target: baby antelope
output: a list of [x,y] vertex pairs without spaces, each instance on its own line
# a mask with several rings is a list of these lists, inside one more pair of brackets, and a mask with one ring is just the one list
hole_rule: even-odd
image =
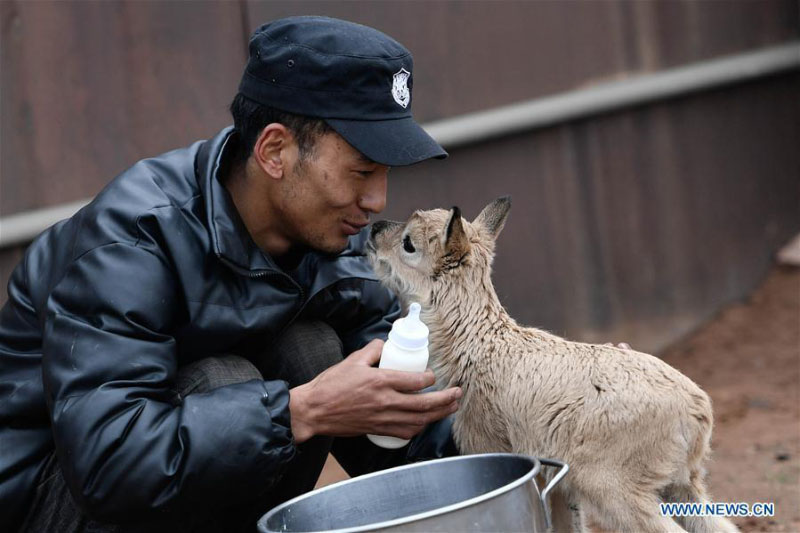
[[462,218],[459,208],[415,212],[405,223],[381,221],[374,224],[366,249],[377,276],[405,303],[416,301],[422,305],[422,318],[430,330],[430,354],[440,385],[462,387],[464,393],[454,426],[454,436],[461,453],[512,452],[564,460],[571,466],[568,476],[556,488],[550,502],[555,531],[583,531],[585,515],[607,530],[637,533],[673,531],[734,532],[738,529],[727,519],[713,516],[677,517],[661,516],[659,502],[708,502],[704,464],[708,460],[713,421],[710,398],[694,382],[654,356],[610,346],[571,342],[544,331],[519,325],[501,306],[490,278],[496,240],[508,216],[511,201],[506,196],[489,204],[471,223]]

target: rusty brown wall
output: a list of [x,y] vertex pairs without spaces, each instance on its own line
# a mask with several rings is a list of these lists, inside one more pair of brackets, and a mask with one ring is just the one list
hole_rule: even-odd
[[[90,196],[135,160],[210,136],[229,121],[226,110],[244,64],[247,35],[263,21],[291,14],[326,14],[372,25],[396,37],[415,53],[415,116],[424,122],[798,39],[800,14],[797,0],[702,2],[226,2],[0,2],[0,216]],[[512,193],[515,208],[498,247],[496,282],[502,299],[519,320],[585,339],[625,339],[644,347],[660,347],[729,301],[743,296],[763,276],[775,248],[800,228],[800,78],[787,74],[453,150],[451,159],[393,171],[387,217],[401,218],[417,207],[460,205],[469,216],[494,196]],[[0,250],[0,281],[4,282],[22,250]]]
[[415,56],[415,117],[427,121],[488,108],[639,73],[648,72],[723,55],[749,50],[798,38],[798,1],[730,1],[712,2],[690,1],[566,1],[390,2],[375,4],[360,2],[247,2],[247,19],[252,30],[262,21],[293,14],[321,14],[345,18],[381,29],[407,45]]
[[224,105],[236,88],[244,61],[245,45],[240,11],[236,3],[198,2],[11,2],[0,2],[2,108],[0,149],[2,194],[0,214],[4,215],[93,195],[115,175],[140,158],[153,155],[206,136],[229,121]]

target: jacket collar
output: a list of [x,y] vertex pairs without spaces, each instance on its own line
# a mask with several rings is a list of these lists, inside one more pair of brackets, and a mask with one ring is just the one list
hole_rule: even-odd
[[196,176],[203,196],[207,220],[213,251],[224,260],[236,268],[254,272],[269,270],[279,270],[270,257],[259,249],[250,236],[234,205],[233,201],[221,180],[219,175],[224,157],[230,157],[236,141],[233,127],[227,127],[211,139],[202,144],[198,153],[195,168]]
[[[229,158],[237,140],[232,126],[222,130],[214,137],[201,144],[195,163],[195,171],[204,201],[208,228],[214,252],[233,268],[247,274],[273,271],[283,273],[271,257],[260,249],[251,238],[232,200],[219,175],[224,156]],[[298,266],[296,272],[301,284],[317,289],[343,277],[354,277],[373,280],[377,279],[364,257],[364,245],[368,236],[369,228],[364,228],[361,233],[350,238],[347,248],[338,255],[326,255],[311,251],[307,253]],[[323,270],[322,275],[316,275],[318,269]]]

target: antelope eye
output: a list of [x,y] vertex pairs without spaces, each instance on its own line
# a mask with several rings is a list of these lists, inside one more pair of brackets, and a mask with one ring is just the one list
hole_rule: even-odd
[[414,253],[415,249],[410,239],[409,235],[406,235],[403,240],[403,247],[406,252],[410,253]]

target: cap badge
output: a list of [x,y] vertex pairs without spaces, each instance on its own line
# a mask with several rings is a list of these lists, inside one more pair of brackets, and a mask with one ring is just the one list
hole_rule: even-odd
[[410,92],[407,83],[410,73],[403,68],[393,75],[392,95],[396,103],[406,109],[410,101]]

